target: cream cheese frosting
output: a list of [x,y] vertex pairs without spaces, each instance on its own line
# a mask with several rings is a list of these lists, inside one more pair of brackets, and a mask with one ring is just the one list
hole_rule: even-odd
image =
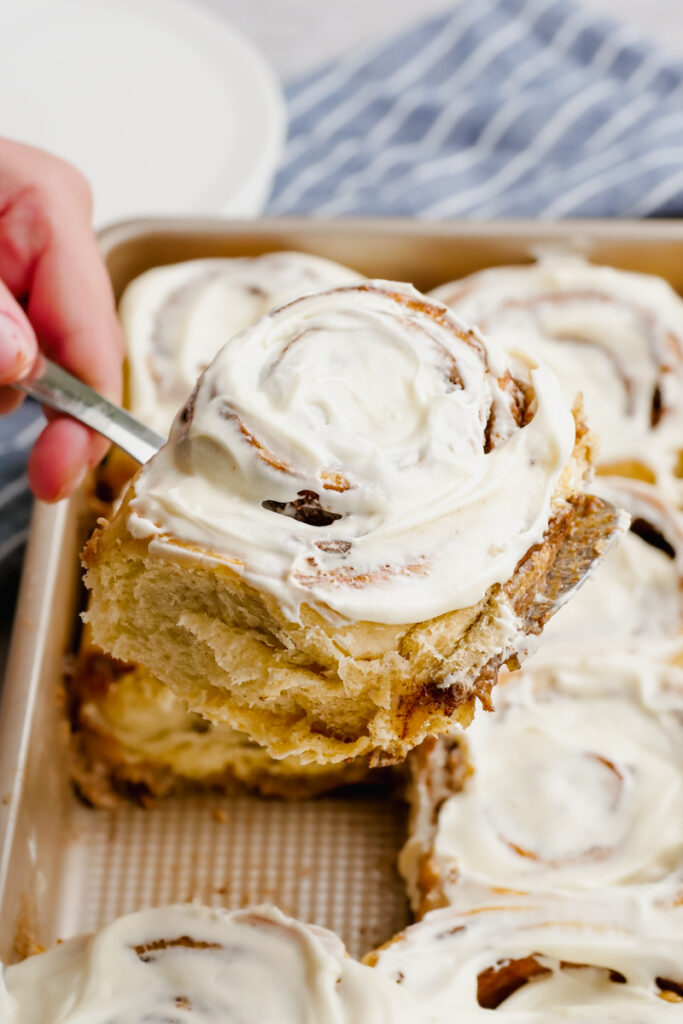
[[256,257],[193,260],[152,269],[137,277],[126,289],[119,305],[119,314],[125,336],[129,369],[129,404],[133,415],[163,435],[167,435],[177,411],[188,398],[199,375],[227,340],[253,323],[275,306],[304,294],[362,280],[355,272],[334,262],[303,253],[284,251]]
[[508,580],[525,551],[542,540],[550,518],[552,496],[575,442],[574,421],[553,374],[522,347],[501,345],[472,331],[442,305],[425,299],[409,286],[385,282],[368,282],[299,299],[277,309],[226,344],[202,376],[188,404],[175,421],[168,444],[144,467],[135,483],[127,526],[133,537],[150,541],[150,550],[171,557],[212,557],[226,562],[248,582],[275,597],[294,621],[304,603],[328,617],[395,624],[415,622],[476,604],[493,584]]
[[389,979],[346,956],[343,944],[333,933],[321,928],[302,924],[267,906],[230,913],[189,904],[145,910],[119,918],[95,935],[69,940],[56,948],[4,969],[0,979],[0,1018],[4,1024],[144,1024],[153,1020],[170,1024],[332,1024],[415,1024],[416,1008],[410,997]]
[[399,983],[420,1005],[424,1020],[434,1024],[488,1020],[496,1010],[510,1024],[547,1024],[552,1021],[616,1024],[651,1024],[682,1019],[683,1007],[683,892],[679,884],[662,887],[633,887],[588,894],[508,893],[481,890],[464,893],[456,905],[433,911],[369,959],[378,971]]
[[461,786],[457,792],[435,793],[430,772],[416,777],[412,833],[399,863],[417,907],[423,895],[420,874],[426,855],[432,877],[437,877],[437,903],[452,902],[467,879],[501,887],[570,890],[598,890],[606,886],[645,883],[671,875],[683,862],[683,669],[654,661],[645,650],[603,657],[555,659],[549,666],[527,669],[499,681],[495,696],[496,712],[477,716],[467,731],[453,736],[459,754],[450,771],[458,774]]
[[575,257],[556,254],[535,265],[493,268],[437,289],[433,294],[465,319],[485,331],[511,339],[521,339],[556,372],[568,399],[582,391],[588,424],[600,437],[600,459],[607,467],[636,461],[644,465],[673,501],[683,501],[683,481],[675,475],[683,443],[683,303],[664,279],[589,264]]

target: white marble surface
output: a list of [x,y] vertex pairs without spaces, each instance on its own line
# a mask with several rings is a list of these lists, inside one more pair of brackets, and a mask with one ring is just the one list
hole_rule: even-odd
[[[222,12],[258,46],[284,80],[302,74],[365,43],[380,39],[430,15],[451,9],[456,2],[477,2],[473,0],[338,0],[246,0],[201,0],[211,7]],[[586,0],[587,5],[630,24],[636,29],[683,56],[683,0]]]

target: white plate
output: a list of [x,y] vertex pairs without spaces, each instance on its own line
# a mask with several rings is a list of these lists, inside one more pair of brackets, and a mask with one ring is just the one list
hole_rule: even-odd
[[84,171],[94,187],[96,224],[146,214],[218,214],[250,216],[260,212],[267,197],[284,140],[285,118],[281,90],[265,61],[224,19],[195,2],[177,0],[0,0],[0,134],[44,147],[72,161]]

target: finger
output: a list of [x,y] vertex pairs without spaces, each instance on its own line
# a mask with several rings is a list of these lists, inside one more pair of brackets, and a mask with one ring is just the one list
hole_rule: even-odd
[[[81,175],[66,163],[40,151],[0,139],[0,191],[7,198],[0,213],[0,275],[7,282],[2,297],[6,309],[8,292],[26,298],[27,319],[15,302],[8,307],[18,314],[18,327],[6,328],[8,339],[2,348],[2,316],[0,320],[0,408],[13,406],[14,401],[1,386],[30,368],[36,351],[36,337],[46,354],[114,400],[121,400],[123,346],[109,280],[101,260],[90,222],[92,207],[89,187]],[[36,444],[29,471],[36,493],[47,500],[56,500],[75,488],[86,467],[94,465],[106,453],[108,443],[73,421],[58,418],[50,423]],[[14,353],[17,333],[31,321],[31,358],[18,359]],[[3,378],[3,351],[6,355]]]
[[29,459],[28,472],[31,489],[36,496],[44,501],[53,502],[65,497],[74,491],[82,481],[87,470],[97,464],[106,452],[109,444],[106,440],[94,434],[81,424],[66,417],[59,416],[50,421],[35,443]]
[[29,371],[37,355],[37,344],[35,334],[24,312],[4,284],[0,280],[0,385],[9,384],[20,379]]
[[[36,187],[10,188],[12,194],[8,198],[2,190],[3,206],[0,218],[0,278],[16,298],[28,294],[35,265],[50,236],[49,224],[45,215],[46,202]],[[29,166],[24,171],[24,183],[32,179],[36,169]],[[2,160],[2,147],[0,142],[0,164]]]
[[50,357],[114,401],[121,401],[123,344],[109,279],[98,252],[95,238],[81,210],[79,223],[74,219],[56,225],[51,240],[38,259],[33,273],[27,311],[44,351]]
[[28,296],[27,312],[46,353],[93,386],[115,400],[120,400],[123,345],[109,280],[98,250],[91,224],[92,205],[90,189],[85,179],[74,167],[40,150],[0,139],[0,194],[3,198],[0,214],[0,277],[16,296]]
[[75,167],[46,151],[11,140],[0,138],[0,278],[16,297],[28,295],[37,259],[48,245],[58,222],[80,224],[84,219],[89,228],[92,212],[92,201],[90,189],[86,180]]
[[[93,468],[100,462],[111,446],[111,442],[106,438],[79,422],[79,426],[88,434],[89,440],[89,448],[88,467]],[[72,418],[61,413],[47,406],[42,406],[43,413],[48,423],[50,423],[58,419],[66,419],[72,422]]]

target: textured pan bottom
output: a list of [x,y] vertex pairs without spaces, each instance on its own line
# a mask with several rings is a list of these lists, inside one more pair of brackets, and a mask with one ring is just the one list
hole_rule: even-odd
[[402,804],[385,795],[347,795],[288,804],[244,795],[170,800],[148,809],[133,806],[104,811],[72,806],[68,823],[71,839],[67,846],[56,927],[59,938],[97,929],[118,916],[148,906],[195,900],[232,909],[264,901],[273,902],[287,913],[338,932],[352,956],[359,956],[385,941],[409,922],[404,890],[395,867],[397,853],[405,837],[405,811]]

